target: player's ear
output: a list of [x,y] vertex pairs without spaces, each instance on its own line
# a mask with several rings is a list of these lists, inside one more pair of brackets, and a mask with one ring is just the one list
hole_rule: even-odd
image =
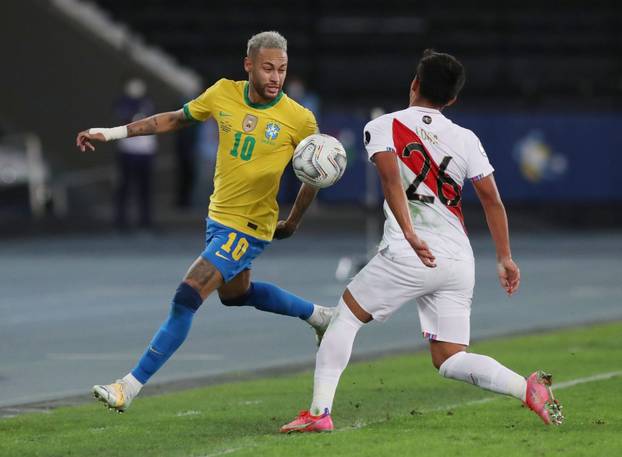
[[411,84],[411,90],[414,94],[419,88],[420,84],[418,79],[416,75]]
[[253,63],[251,58],[247,56],[247,57],[244,58],[244,69],[248,74],[252,69]]

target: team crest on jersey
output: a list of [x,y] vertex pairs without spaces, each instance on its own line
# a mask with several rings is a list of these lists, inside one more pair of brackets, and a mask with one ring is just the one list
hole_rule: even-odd
[[247,114],[244,119],[243,122],[243,128],[244,132],[248,133],[252,131],[256,128],[258,120],[259,119],[255,116],[250,114]]
[[265,136],[267,140],[275,140],[278,136],[281,128],[278,124],[274,122],[271,122],[267,124],[265,131]]
[[431,124],[432,120],[432,118],[430,116],[426,115],[424,115],[422,119],[422,121],[426,124]]

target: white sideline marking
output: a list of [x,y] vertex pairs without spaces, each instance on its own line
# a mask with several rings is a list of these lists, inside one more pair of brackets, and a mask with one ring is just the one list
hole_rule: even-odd
[[257,405],[263,403],[263,400],[251,400],[247,401],[242,401],[237,404],[242,405],[248,406],[251,405]]
[[552,386],[553,391],[567,388],[586,383],[610,379],[622,375],[622,369],[617,371],[607,372],[573,380],[566,381]]
[[[618,376],[622,376],[622,370],[606,372],[562,382],[552,386],[552,390],[562,390],[582,384],[610,379]],[[420,413],[428,413],[449,410],[461,407],[487,403],[502,397],[501,395],[496,395],[485,398],[431,408],[421,410]],[[345,432],[360,429],[366,426],[387,422],[386,418],[381,420],[369,422],[358,422],[353,426],[336,430],[334,432]],[[216,457],[232,453],[239,450],[248,449],[247,447],[239,447],[225,450],[203,456],[201,457]]]
[[[618,376],[622,376],[622,370],[606,372],[566,381],[553,385],[552,388],[553,392],[573,387],[577,385],[604,380],[610,379]],[[430,408],[420,410],[419,413],[429,413],[443,411],[447,411],[461,407],[484,404],[503,397],[503,395],[497,394],[497,395],[486,397],[484,398]],[[382,420],[368,422],[366,423],[361,421],[350,427],[345,428],[335,431],[341,432],[358,429],[371,425],[382,423],[388,421],[385,419],[380,419]]]
[[[554,394],[556,390],[568,389],[566,388],[577,386],[580,384],[585,384],[589,382],[602,381],[622,375],[622,370],[617,371],[610,371],[606,373],[601,373],[583,378],[572,379],[568,381],[561,382],[558,384],[554,384],[550,387]],[[493,397],[480,398],[479,400],[471,400],[460,403],[454,403],[453,405],[439,406],[432,408],[422,410],[421,413],[429,413],[439,411],[446,411],[464,406],[478,405],[482,403],[487,403],[502,397],[500,395],[496,395]]]
[[[570,380],[555,384],[551,387],[552,391],[561,390],[576,386],[577,385],[593,382],[610,379],[614,377],[622,375],[622,370],[607,372],[581,378]],[[496,396],[487,397],[480,399],[433,408],[421,411],[422,412],[429,412],[449,410],[459,407],[487,403],[501,397],[500,395],[494,395]]]
[[498,395],[494,395],[496,396],[487,397],[480,399],[447,405],[432,408],[424,409],[420,413],[426,413],[442,411],[454,409],[459,407],[468,406],[487,403],[501,397]]
[[181,411],[179,412],[174,416],[178,417],[193,416],[203,414],[199,411],[193,410],[189,410],[187,411]]
[[248,447],[241,447],[226,449],[215,453],[207,454],[200,457],[216,457],[228,454],[242,450],[250,449],[251,448],[255,446],[250,446]]

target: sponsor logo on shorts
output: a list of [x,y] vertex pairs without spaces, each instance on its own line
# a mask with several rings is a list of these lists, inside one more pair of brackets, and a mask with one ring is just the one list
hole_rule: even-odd
[[428,340],[433,341],[437,340],[437,335],[424,331],[423,334],[423,338]]

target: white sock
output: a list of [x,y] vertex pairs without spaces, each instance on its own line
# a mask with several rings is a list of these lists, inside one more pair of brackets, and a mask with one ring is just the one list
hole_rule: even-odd
[[439,373],[444,377],[466,382],[494,392],[512,396],[525,402],[526,392],[526,382],[525,378],[507,368],[492,358],[487,356],[472,353],[458,352],[446,360],[439,369]]
[[314,308],[312,314],[305,320],[312,326],[317,326],[321,325],[323,319],[322,318],[321,312],[324,308],[324,307],[314,304]]
[[324,413],[325,409],[331,410],[336,389],[341,375],[348,363],[352,350],[353,343],[357,333],[364,323],[355,317],[341,298],[336,308],[335,315],[324,336],[316,357],[316,364],[314,380],[314,393],[310,411],[312,415],[319,415]]
[[129,373],[121,379],[126,382],[126,383],[130,391],[129,394],[133,397],[137,395],[139,393],[143,386],[143,384],[135,378],[132,374],[133,373]]
[[312,314],[306,320],[311,326],[317,330],[321,329],[325,330],[328,326],[335,310],[335,308],[331,308],[317,305],[315,305]]

